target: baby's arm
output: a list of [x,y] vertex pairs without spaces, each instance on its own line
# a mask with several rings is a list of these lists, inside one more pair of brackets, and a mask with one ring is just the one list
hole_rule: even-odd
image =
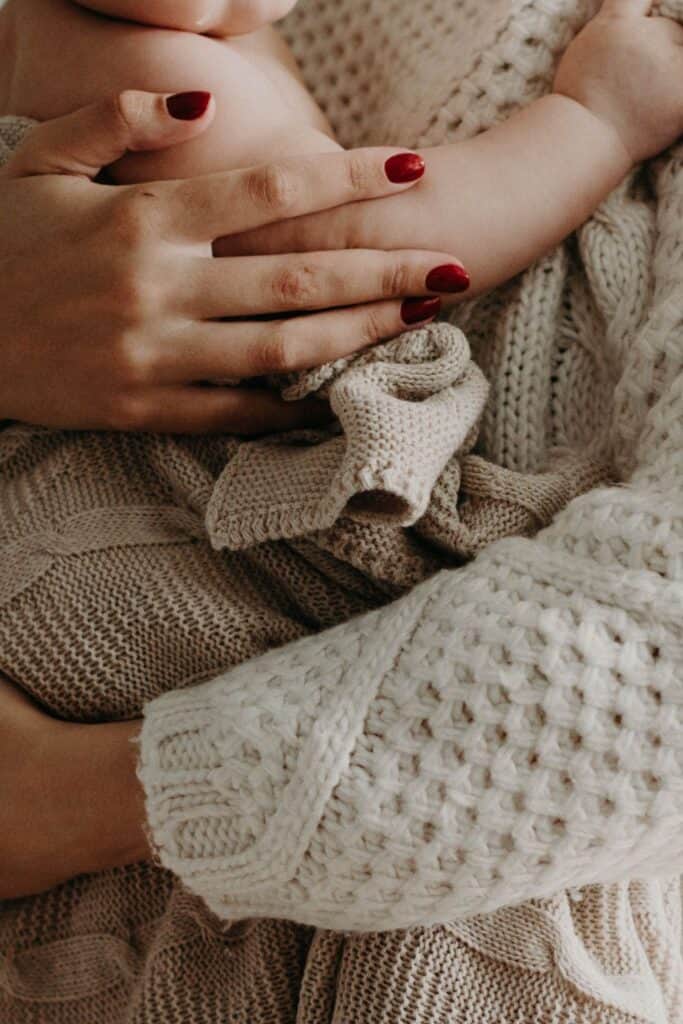
[[[14,113],[46,121],[129,89],[169,94],[191,91],[211,92],[216,102],[216,115],[209,129],[192,142],[158,152],[131,154],[115,167],[116,180],[123,182],[185,177],[267,162],[275,157],[307,152],[323,152],[334,148],[324,119],[299,78],[295,64],[281,35],[270,26],[236,39],[213,38],[195,33],[158,28],[100,15],[70,0],[11,0],[3,12],[10,20],[15,47],[6,64],[12,64],[7,108]],[[143,2],[150,0],[107,0],[109,4]]]
[[183,30],[210,35],[230,36],[248,33],[282,18],[294,7],[296,0],[73,0],[83,7],[114,17],[164,28]]
[[493,129],[467,141],[429,150],[425,178],[411,194],[362,204],[258,232],[218,245],[219,252],[277,252],[344,247],[401,249],[408,243],[457,253],[473,277],[471,295],[489,290],[530,265],[582,224],[634,165],[668,147],[683,131],[683,28],[670,20],[645,17],[650,5],[646,0],[615,0],[573,41],[558,70],[554,93],[536,102]]

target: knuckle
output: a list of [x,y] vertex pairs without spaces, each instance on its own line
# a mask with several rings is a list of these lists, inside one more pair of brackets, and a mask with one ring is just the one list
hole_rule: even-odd
[[320,292],[318,276],[313,268],[305,264],[294,266],[286,267],[277,273],[273,281],[273,288],[274,298],[278,305],[286,309],[293,308],[302,308],[314,304]]
[[404,261],[400,259],[395,258],[389,260],[383,271],[381,280],[382,294],[386,296],[402,296],[408,294],[410,290],[411,276],[410,269]]
[[261,345],[257,361],[259,373],[288,373],[300,369],[300,344],[294,332],[287,323],[275,323],[270,332]]
[[108,224],[120,244],[126,249],[137,248],[149,240],[157,232],[159,207],[158,195],[153,189],[140,186],[133,186],[122,190],[113,203]]
[[141,93],[133,90],[125,90],[107,98],[103,102],[103,120],[112,126],[115,133],[128,148],[135,139],[139,125],[144,117],[144,99]]
[[119,395],[109,403],[103,417],[105,427],[112,430],[127,432],[143,431],[150,428],[150,413],[149,406],[141,394],[126,393]]
[[119,323],[129,327],[135,328],[145,323],[153,313],[155,306],[152,293],[154,289],[145,281],[141,277],[132,266],[121,269],[113,278],[108,296],[108,305]]
[[125,328],[137,329],[159,319],[167,302],[166,288],[160,266],[149,266],[139,254],[135,261],[126,258],[115,263],[110,268],[110,278],[107,293],[107,305],[110,313],[116,322]]
[[347,172],[349,188],[352,194],[363,195],[367,194],[370,189],[373,182],[374,176],[373,172],[366,159],[357,154],[352,153],[348,156],[347,163]]
[[370,307],[364,314],[362,333],[363,340],[369,345],[374,344],[382,338],[386,332],[386,326],[383,322],[380,312],[376,309]]
[[279,164],[270,164],[249,174],[247,181],[247,190],[251,200],[271,214],[280,215],[286,215],[296,204],[299,191],[298,185],[292,172]]
[[113,373],[114,377],[126,394],[129,389],[134,389],[149,383],[153,378],[156,366],[155,351],[148,341],[139,336],[134,332],[124,332],[112,350]]

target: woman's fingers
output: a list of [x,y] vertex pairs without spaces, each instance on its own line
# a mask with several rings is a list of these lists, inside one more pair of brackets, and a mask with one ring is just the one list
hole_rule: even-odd
[[240,261],[239,273],[236,264],[217,259],[196,259],[194,269],[184,273],[178,294],[180,312],[196,319],[251,316],[256,308],[268,313],[314,310],[368,303],[377,300],[441,292],[456,293],[466,291],[469,285],[468,275],[460,263],[448,254],[415,252],[403,250],[388,252],[362,250],[311,253],[286,256],[253,256]]
[[159,379],[179,382],[247,378],[266,374],[296,372],[324,364],[357,352],[380,340],[393,337],[405,330],[406,326],[429,321],[440,311],[440,298],[433,297],[375,303],[305,316],[277,320],[195,323],[176,334],[159,355],[156,370]]
[[[389,212],[379,203],[352,204],[267,225],[238,234],[214,239],[213,254],[218,257],[295,253],[345,248],[366,248],[373,247],[372,237],[388,237],[385,222],[390,219]],[[396,210],[392,223],[398,226],[403,223],[401,211]],[[409,229],[403,232],[404,236],[409,236]],[[376,221],[383,230],[378,230]],[[393,248],[391,243],[384,248]]]
[[250,169],[209,175],[189,180],[164,183],[163,188],[169,211],[168,231],[186,242],[206,242],[222,236],[247,231],[263,225],[352,202],[393,194],[410,187],[424,175],[425,163],[419,155],[375,148],[294,158]]
[[248,436],[306,427],[317,427],[330,422],[333,418],[329,407],[325,402],[313,399],[299,402],[284,402],[276,392],[234,387],[179,386],[161,389],[145,398],[144,407],[136,418],[132,419],[128,429],[153,431],[167,433],[213,433],[217,432]]
[[208,93],[186,93],[168,96],[137,91],[127,91],[108,99],[83,108],[71,114],[39,125],[30,133],[0,174],[12,178],[49,174],[64,174],[95,178],[103,168],[123,156],[126,152],[160,149],[185,141],[203,132],[213,119],[216,105]]

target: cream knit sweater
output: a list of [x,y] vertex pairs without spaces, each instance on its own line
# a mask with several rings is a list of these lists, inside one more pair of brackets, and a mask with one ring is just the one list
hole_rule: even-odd
[[[683,715],[680,625],[683,608],[683,409],[682,284],[683,164],[673,153],[653,173],[654,200],[639,178],[625,183],[577,238],[497,294],[461,311],[460,319],[493,386],[484,422],[484,453],[511,471],[538,472],[552,448],[570,448],[610,460],[624,482],[578,498],[536,539],[494,543],[466,569],[442,574],[390,607],[276,651],[190,691],[170,693],[148,706],[140,754],[150,822],[162,861],[225,918],[263,914],[343,929],[384,929],[459,920],[444,927],[385,936],[292,938],[287,926],[260,924],[235,940],[246,961],[299,986],[293,965],[308,941],[309,961],[329,970],[322,985],[308,971],[300,981],[297,1021],[483,1021],[680,1022],[681,1016],[680,922],[676,875],[683,860]],[[435,0],[429,5],[309,1],[288,22],[300,59],[345,142],[439,142],[475,132],[546,89],[555,58],[596,5],[566,0],[488,3]],[[33,950],[0,963],[0,988],[28,1001],[68,1002],[69,961],[54,948],[42,959]],[[172,1005],[162,998],[130,1009],[126,1020],[214,1020],[211,1010],[181,1009],[177,990]],[[84,919],[61,953],[74,954],[79,936],[106,957],[104,972],[136,972],[130,952],[98,945]],[[280,994],[277,1017],[244,999],[238,1021],[295,1020]],[[411,85],[403,96],[389,72],[398,65]],[[571,896],[552,894],[573,886],[590,886]]]

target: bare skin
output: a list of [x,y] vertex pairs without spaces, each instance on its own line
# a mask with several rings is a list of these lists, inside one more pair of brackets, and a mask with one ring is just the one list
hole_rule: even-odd
[[[257,309],[296,307],[299,300],[273,287],[291,263],[270,264],[260,278],[250,260],[229,260],[228,293],[223,278],[210,272],[224,261],[205,259],[211,269],[203,281],[195,248],[223,230],[222,223],[255,224],[298,208],[316,208],[412,187],[388,181],[385,164],[394,151],[372,150],[326,156],[323,165],[304,161],[154,186],[154,216],[142,190],[93,185],[91,178],[128,148],[169,145],[202,130],[202,124],[173,121],[161,96],[127,92],[115,102],[95,105],[37,128],[0,176],[0,202],[6,239],[22,239],[23,249],[0,254],[2,270],[18,275],[3,296],[11,343],[0,344],[5,365],[17,362],[0,387],[0,414],[63,425],[203,429],[264,430],[320,420],[321,409],[281,403],[269,394],[231,389],[197,392],[179,380],[212,370],[262,371],[275,360],[303,366],[334,354],[326,346],[348,345],[347,333],[369,344],[384,321],[390,333],[399,329],[401,304],[395,301],[356,304],[373,291],[397,293],[411,279],[421,283],[434,258],[411,252],[404,267],[394,254],[359,254],[357,274],[349,263],[341,284],[328,260],[309,261],[319,286],[317,301],[324,307],[345,296],[355,305],[348,311],[325,314],[326,331],[310,315],[308,336],[290,319],[287,335],[268,333],[280,321],[242,321],[233,346],[222,335],[214,344],[203,328],[190,348],[170,347],[159,333],[159,313],[167,304],[154,281],[138,271],[141,254],[155,274],[164,251],[177,260],[181,278],[194,267],[194,288],[187,289],[185,301],[212,304],[258,302]],[[84,725],[59,721],[40,708],[9,681],[0,677],[0,900],[41,892],[75,875],[120,866],[149,857],[143,795],[135,773],[138,722]],[[111,289],[125,284],[135,301],[123,349],[115,330],[98,338],[93,329],[111,318]],[[66,247],[59,292],[49,295],[55,278],[52,247],[66,239],[82,243]],[[159,396],[157,375],[171,367],[182,370],[177,384]],[[373,284],[367,273],[376,257],[374,272],[382,280]],[[109,303],[109,316],[101,317],[104,301]],[[45,276],[47,292],[35,290]],[[245,345],[244,329],[255,332]]]
[[144,831],[144,796],[135,773],[137,723],[118,723],[84,726],[72,725],[50,717],[17,688],[0,677],[0,884],[0,901],[45,890],[77,874],[96,871],[150,858],[151,853]]
[[[557,245],[583,223],[633,166],[620,137],[584,106],[566,96],[554,94],[532,104],[510,120],[467,142],[428,149],[430,174],[415,193],[400,203],[390,199],[297,219],[218,241],[214,250],[221,255],[310,251],[321,249],[330,244],[362,248],[378,244],[399,250],[410,236],[419,244],[441,245],[447,239],[455,239],[459,254],[471,277],[468,299],[486,292],[514,276]],[[441,200],[446,191],[451,194],[447,205]]]

